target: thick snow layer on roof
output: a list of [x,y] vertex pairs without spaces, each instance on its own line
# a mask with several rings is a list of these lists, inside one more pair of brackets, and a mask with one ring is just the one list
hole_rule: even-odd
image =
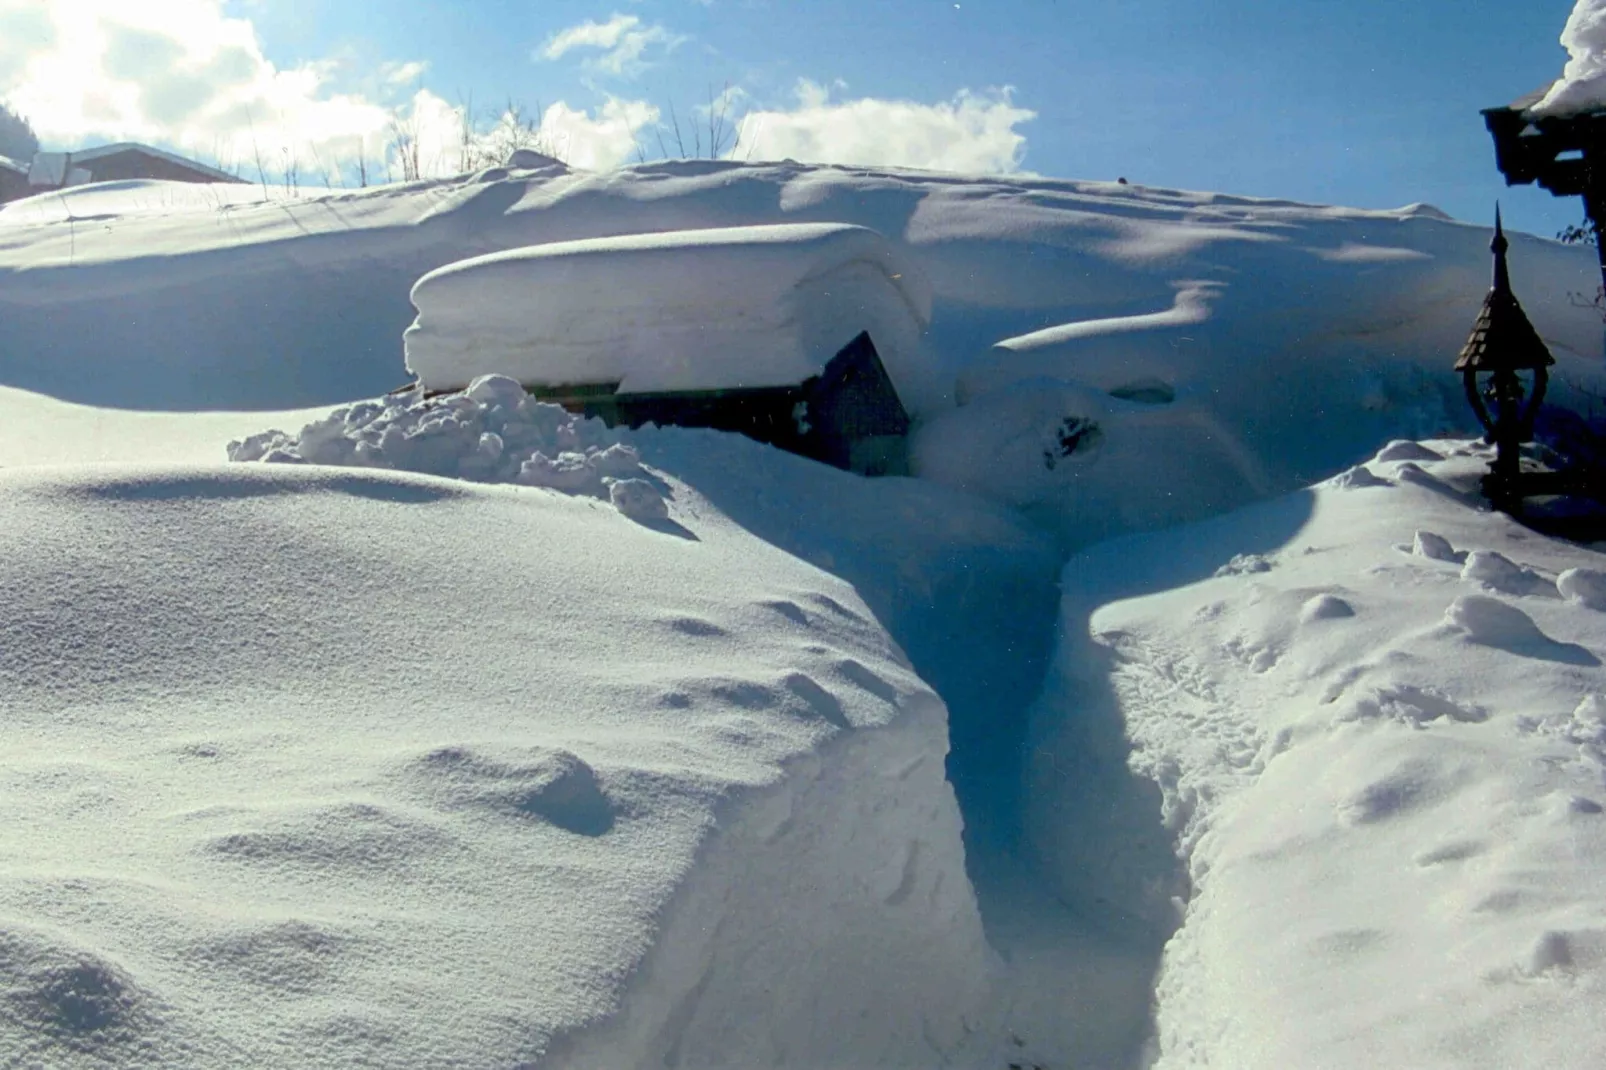
[[[1171,936],[1157,987],[1156,1069],[1225,1065],[1237,1068],[1601,1066],[1606,1056],[1598,1009],[1606,990],[1606,917],[1598,892],[1605,878],[1606,616],[1588,593],[1603,575],[1601,554],[1537,536],[1484,507],[1473,492],[1489,454],[1464,442],[1392,443],[1363,467],[1302,493],[1189,527],[1114,541],[1071,558],[1063,575],[1062,651],[1039,708],[1029,808],[1032,833],[1070,902],[1108,901]],[[1096,799],[1118,817],[1099,829],[1083,819]]]
[[1562,75],[1539,101],[1528,109],[1531,114],[1542,116],[1564,116],[1606,108],[1606,3],[1601,0],[1577,0],[1561,33],[1560,42],[1570,55]]
[[[516,249],[448,265],[422,277],[410,294],[419,316],[405,334],[406,365],[426,389],[459,389],[482,374],[503,374],[530,385],[615,384],[625,393],[794,385],[819,373],[832,356],[862,331],[869,331],[895,382],[912,386],[929,371],[919,349],[931,312],[931,291],[908,257],[875,232],[848,224],[796,224],[686,231],[581,240]],[[941,397],[946,386],[933,383],[924,393]]]

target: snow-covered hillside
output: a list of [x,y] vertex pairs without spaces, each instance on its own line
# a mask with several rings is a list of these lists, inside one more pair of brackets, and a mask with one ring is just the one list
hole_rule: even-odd
[[[1107,183],[677,161],[594,175],[551,168],[254,203],[254,190],[118,182],[0,208],[0,723],[0,795],[13,817],[0,852],[0,1065],[34,1066],[1082,1067],[1597,1066],[1606,923],[1592,896],[1606,868],[1606,557],[1514,526],[1470,493],[1481,457],[1451,365],[1488,284],[1488,231],[1418,205],[1382,213]],[[727,434],[670,428],[615,432],[534,402],[469,359],[577,336],[564,319],[584,297],[589,345],[633,374],[655,335],[706,315],[726,332],[715,361],[815,360],[820,344],[736,352],[764,331],[853,319],[841,282],[869,286],[913,326],[888,363],[914,419],[914,478],[867,480]],[[1599,317],[1570,298],[1597,285],[1593,253],[1513,234],[1517,292],[1557,357],[1556,402],[1606,382]],[[424,343],[459,394],[382,396],[410,376],[404,331]],[[462,261],[546,241],[578,244],[447,267]],[[519,286],[553,285],[519,311]]]

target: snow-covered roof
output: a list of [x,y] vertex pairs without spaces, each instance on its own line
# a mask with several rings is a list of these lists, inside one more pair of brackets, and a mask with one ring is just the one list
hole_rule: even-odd
[[142,143],[120,142],[72,153],[74,163],[83,163],[124,152],[136,152],[199,172],[221,182],[239,183],[243,181],[239,177],[189,158],[172,153]]
[[458,389],[482,374],[505,374],[532,386],[616,383],[623,394],[794,385],[820,373],[826,362],[855,336],[867,330],[899,389],[919,370],[918,342],[931,316],[931,290],[913,264],[883,236],[865,227],[833,222],[678,231],[554,243],[478,257],[441,268],[421,278],[411,293],[419,316],[405,336],[408,367],[428,389]]
[[9,170],[21,174],[26,174],[28,171],[28,166],[7,156],[0,155],[0,169]]
[[141,143],[121,142],[68,153],[54,152],[35,154],[30,171],[30,182],[35,185],[59,186],[66,180],[69,161],[75,167],[89,164],[96,160],[128,152],[140,154],[191,170],[219,182],[237,183],[242,181],[238,177],[196,161]]

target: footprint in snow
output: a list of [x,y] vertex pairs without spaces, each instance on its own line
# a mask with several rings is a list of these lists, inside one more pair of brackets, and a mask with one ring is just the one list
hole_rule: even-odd
[[801,699],[812,714],[840,728],[852,728],[851,723],[845,713],[839,700],[807,674],[795,672],[788,675],[783,681],[783,686],[794,695]]
[[1442,796],[1445,790],[1438,772],[1432,765],[1421,761],[1407,761],[1391,772],[1363,786],[1340,801],[1337,808],[1339,818],[1344,824],[1355,826],[1377,823],[1416,809]]
[[712,622],[704,619],[692,617],[673,618],[668,623],[671,629],[684,635],[699,638],[722,638],[730,635],[727,630]]
[[1469,839],[1451,841],[1422,852],[1416,855],[1413,860],[1418,867],[1431,868],[1449,863],[1465,861],[1483,854],[1489,846],[1484,841]]
[[797,624],[807,625],[809,621],[806,612],[793,601],[782,599],[777,599],[758,603],[764,608],[768,609]]
[[593,768],[576,754],[565,749],[537,746],[511,748],[455,745],[434,749],[410,765],[405,774],[415,787],[448,809],[481,809],[521,818],[534,818],[571,833],[592,837],[603,835],[613,827],[616,813]]
[[1342,722],[1386,719],[1418,727],[1439,720],[1466,723],[1480,723],[1489,719],[1488,711],[1479,706],[1459,703],[1436,689],[1405,685],[1375,688],[1353,700],[1346,711],[1335,720]]

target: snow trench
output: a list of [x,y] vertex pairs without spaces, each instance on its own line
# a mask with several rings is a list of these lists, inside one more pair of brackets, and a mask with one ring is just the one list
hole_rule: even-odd
[[[1133,1066],[1150,1027],[1149,1001],[1161,947],[1174,926],[1178,866],[1156,793],[1125,772],[1126,744],[1115,705],[1088,699],[1067,736],[1033,739],[1030,718],[1053,664],[1064,553],[1050,537],[1010,507],[919,479],[864,480],[729,434],[673,428],[587,438],[595,421],[577,421],[553,407],[500,397],[490,376],[462,394],[414,407],[397,400],[343,410],[293,436],[269,432],[230,448],[235,459],[416,467],[461,478],[532,482],[578,496],[598,496],[603,471],[587,459],[626,457],[633,483],[665,489],[688,524],[706,505],[756,538],[849,583],[941,702],[921,696],[891,727],[846,735],[789,768],[781,785],[741,795],[713,825],[616,1012],[555,1042],[549,1066],[950,1065],[1013,1035],[1024,1047],[1003,1054],[1053,1065]],[[590,479],[526,479],[544,448]],[[1028,806],[1034,792],[1057,801],[1047,817]],[[479,445],[487,436],[507,445],[488,460]]]
[[965,873],[958,807],[943,772],[947,710],[930,695],[915,695],[898,721],[884,729],[846,733],[792,766],[783,782],[730,803],[666,912],[654,947],[627,987],[619,1012],[608,1024],[558,1041],[545,1065],[562,1068],[948,1066],[978,1025],[988,992],[990,955]]

